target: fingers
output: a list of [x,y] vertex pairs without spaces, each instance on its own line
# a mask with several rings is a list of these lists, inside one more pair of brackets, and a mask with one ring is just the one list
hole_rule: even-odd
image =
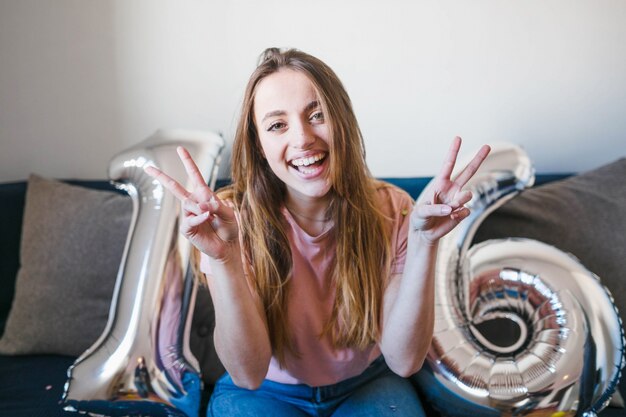
[[144,167],[144,171],[149,175],[154,178],[162,185],[176,196],[180,201],[184,201],[192,196],[198,201],[207,200],[214,197],[213,191],[209,188],[196,164],[187,150],[180,145],[177,149],[178,154],[191,181],[193,189],[193,193],[189,192],[182,185],[159,169],[153,166],[148,166]]
[[464,168],[454,180],[459,186],[459,187],[463,187],[473,176],[479,168],[489,153],[491,149],[488,145],[484,145],[477,153],[470,163]]
[[410,226],[412,230],[417,231],[419,230],[428,232],[436,235],[436,239],[438,239],[447,233],[470,214],[470,210],[462,206],[454,210],[450,206],[443,204],[432,205],[426,204],[417,206],[410,220]]
[[203,214],[208,211],[208,208],[201,207],[201,204],[198,204],[197,202],[190,198],[186,198],[182,203],[182,207],[186,215],[187,214],[192,214],[196,216],[199,216]]
[[439,175],[440,177],[445,179],[449,179],[453,171],[461,144],[461,138],[457,136],[454,139],[449,149],[445,160],[442,168]]
[[431,217],[440,217],[450,215],[453,209],[448,205],[442,204],[428,204],[426,205],[418,205],[416,210],[418,217],[424,218]]
[[194,228],[209,220],[212,227],[216,230],[219,225],[218,215],[216,211],[211,209],[216,206],[213,204],[204,202],[199,204],[190,199],[186,199],[182,205],[186,215],[185,220],[181,226],[181,231],[184,234]]
[[466,218],[470,214],[470,210],[466,207],[462,207],[458,209],[451,213],[450,218],[458,223],[459,222]]
[[235,214],[233,209],[215,197],[207,201],[196,203],[193,199],[188,199],[183,202],[183,207],[185,214],[180,226],[180,232],[185,236],[194,242],[204,242],[220,240],[224,242],[232,241],[238,238],[238,228]]
[[233,210],[224,204],[220,199],[215,196],[212,196],[209,201],[206,201],[198,203],[191,198],[185,199],[182,204],[182,207],[186,214],[192,216],[202,216],[208,213],[208,217],[221,219],[224,223],[230,223],[236,221]]
[[236,221],[234,210],[230,207],[225,204],[221,199],[214,195],[208,202],[202,204],[207,204],[207,207],[218,217],[227,223],[231,223]]
[[[187,222],[186,222],[189,229],[196,227],[200,225],[209,219],[211,215],[211,213],[207,211],[199,215],[193,215],[188,217]],[[182,230],[184,235],[186,230]]]
[[[455,179],[455,182],[462,188],[473,176],[479,168],[491,150],[488,145],[484,145],[477,153],[470,163],[463,169]],[[461,138],[457,136],[453,141],[446,156],[444,163],[439,175],[440,178],[448,180],[451,176],[455,166],[459,150],[462,142]]]
[[188,151],[182,146],[177,146],[177,152],[184,166],[186,171],[190,178],[194,187],[195,188],[208,187],[202,175],[195,162],[192,158]]
[[410,222],[411,228],[414,230],[423,230],[429,228],[428,225],[434,216],[440,218],[448,216],[452,213],[452,209],[450,206],[443,204],[418,204],[415,208],[411,217]]
[[[452,201],[446,204],[434,204],[421,206],[418,206],[418,216],[429,217],[437,217],[445,223],[450,224],[454,227],[469,215],[471,211],[464,205],[472,199],[473,195],[471,191],[465,190],[457,193]],[[453,222],[451,223],[446,219],[446,217]]]
[[464,205],[469,202],[472,198],[473,195],[471,191],[467,190],[465,190],[457,193],[453,200],[448,204],[454,209],[456,209]]
[[189,197],[190,193],[181,185],[175,180],[163,172],[159,169],[153,166],[147,166],[143,168],[145,172],[156,180],[167,189],[173,193],[179,200],[183,201]]

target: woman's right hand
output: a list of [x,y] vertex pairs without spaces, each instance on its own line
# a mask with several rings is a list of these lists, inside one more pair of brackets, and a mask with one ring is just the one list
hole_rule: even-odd
[[233,255],[240,256],[238,236],[238,226],[235,215],[234,210],[223,202],[207,185],[195,162],[185,148],[178,146],[177,152],[191,181],[193,189],[189,191],[175,180],[154,166],[145,167],[145,172],[174,194],[182,203],[182,219],[179,231],[199,250],[218,261],[224,261]]

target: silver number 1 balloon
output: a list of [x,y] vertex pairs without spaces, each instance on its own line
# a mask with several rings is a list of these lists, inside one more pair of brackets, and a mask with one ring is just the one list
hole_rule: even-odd
[[526,154],[517,146],[503,144],[496,146],[467,187],[475,195],[468,205],[473,213],[440,242],[436,267],[435,326],[433,341],[423,369],[414,377],[429,401],[445,416],[593,416],[607,405],[618,383],[624,363],[624,336],[620,319],[610,294],[597,277],[572,256],[546,244],[534,240],[517,238],[492,240],[470,247],[475,232],[484,218],[523,189],[534,184],[534,171]]
[[158,415],[196,417],[200,406],[201,382],[198,363],[191,353],[188,346],[191,315],[195,301],[196,287],[188,266],[191,245],[178,233],[179,204],[175,197],[143,171],[144,165],[156,165],[182,184],[189,186],[184,168],[174,149],[180,145],[185,146],[197,162],[204,176],[214,185],[220,153],[225,143],[220,136],[209,132],[172,130],[157,132],[146,140],[114,157],[109,165],[109,177],[119,187],[128,192],[133,200],[133,216],[115,288],[107,325],[103,333],[93,346],[83,353],[69,369],[63,400],[66,410],[84,412],[94,415]]

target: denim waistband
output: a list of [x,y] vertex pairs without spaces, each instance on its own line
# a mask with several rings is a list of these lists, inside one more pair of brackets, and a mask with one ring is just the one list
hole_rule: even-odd
[[248,390],[235,386],[228,373],[218,381],[209,404],[208,417],[219,417],[236,415],[243,416],[274,415],[284,417],[303,414],[312,417],[329,417],[339,410],[341,416],[352,416],[357,415],[397,417],[425,417],[419,398],[408,380],[393,373],[388,367],[382,356],[372,362],[360,375],[329,385],[313,387],[305,384],[286,384],[265,380],[257,390]]
[[[362,385],[367,383],[385,372],[391,372],[388,367],[382,355],[381,355],[370,364],[361,374],[333,384],[321,386],[311,386],[304,384],[287,384],[266,380],[261,385],[257,391],[271,396],[275,396],[284,399],[288,397],[296,401],[311,401],[319,403],[341,398],[348,395]],[[217,381],[215,390],[235,388],[234,384],[227,372]]]

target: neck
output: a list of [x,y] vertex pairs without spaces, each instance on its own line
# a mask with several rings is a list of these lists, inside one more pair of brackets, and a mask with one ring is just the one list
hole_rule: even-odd
[[296,217],[300,220],[305,220],[311,222],[327,222],[329,218],[328,208],[329,204],[329,200],[326,196],[321,198],[295,197],[291,195],[288,195],[285,202],[286,208]]
[[288,195],[285,201],[285,206],[299,226],[307,233],[311,236],[319,236],[329,229],[332,223],[328,212],[329,198],[298,198]]

